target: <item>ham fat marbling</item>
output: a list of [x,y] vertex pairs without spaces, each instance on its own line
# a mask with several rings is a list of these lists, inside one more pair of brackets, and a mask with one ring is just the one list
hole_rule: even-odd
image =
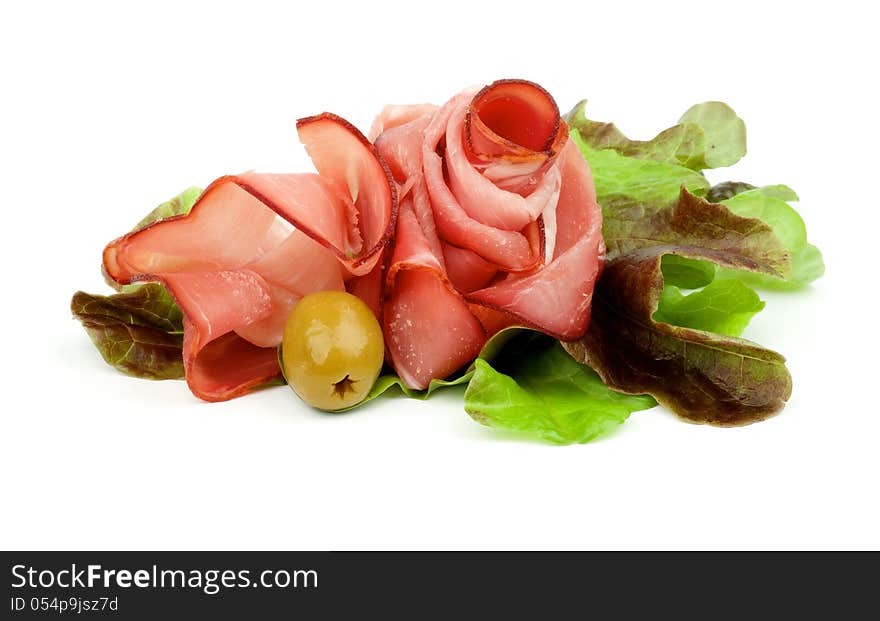
[[280,375],[276,352],[288,314],[301,297],[313,291],[344,288],[365,300],[383,326],[387,359],[408,387],[420,389],[470,363],[491,334],[508,325],[527,325],[564,340],[579,339],[587,328],[593,288],[604,258],[600,212],[588,166],[573,143],[552,97],[538,85],[521,80],[507,80],[462,92],[443,105],[387,106],[373,123],[369,141],[345,120],[327,113],[298,121],[297,128],[318,172],[303,174],[248,173],[220,178],[210,185],[187,216],[165,220],[111,242],[104,251],[104,271],[118,283],[157,279],[171,291],[184,313],[184,360],[188,384],[196,396],[213,401],[233,398]]

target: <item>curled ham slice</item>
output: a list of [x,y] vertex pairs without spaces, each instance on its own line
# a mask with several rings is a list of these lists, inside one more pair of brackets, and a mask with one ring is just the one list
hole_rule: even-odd
[[376,146],[393,173],[401,201],[394,251],[384,285],[383,327],[389,360],[406,385],[418,390],[472,361],[489,335],[510,324],[527,325],[564,340],[579,339],[587,328],[594,284],[605,256],[601,233],[601,214],[588,165],[568,137],[568,130],[552,97],[538,85],[520,80],[503,80],[479,90],[467,89],[438,109],[430,106],[387,106],[372,125]]
[[393,234],[397,208],[396,186],[391,183],[390,173],[367,139],[345,120],[327,113],[297,121],[298,132],[319,174],[267,174],[250,172],[218,179],[207,188],[188,215],[164,220],[111,242],[104,250],[104,271],[120,284],[153,279],[166,285],[184,313],[184,364],[188,385],[196,396],[209,401],[228,400],[280,375],[276,352],[288,313],[302,296],[314,291],[345,288],[347,281],[364,286],[381,266],[384,249]]
[[483,327],[470,311],[466,302],[446,276],[438,258],[433,252],[415,215],[411,202],[408,197],[402,204],[397,227],[397,239],[388,277],[388,295],[383,310],[383,330],[390,361],[405,384],[412,387],[426,388],[431,379],[444,378],[477,356],[485,338]]

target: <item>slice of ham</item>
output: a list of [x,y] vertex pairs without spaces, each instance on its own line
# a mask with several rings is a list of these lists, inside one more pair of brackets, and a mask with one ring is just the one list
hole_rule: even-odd
[[[374,124],[388,127],[376,141],[376,145],[399,185],[400,209],[393,251],[385,284],[385,296],[381,316],[388,359],[406,385],[416,389],[426,389],[432,379],[445,377],[474,359],[485,341],[485,331],[446,272],[446,256],[438,235],[434,214],[421,167],[421,154],[425,131],[436,108],[416,107],[423,115],[401,115],[398,110],[410,107],[387,107]],[[383,119],[390,111],[394,114],[393,119]]]
[[297,121],[298,132],[319,174],[266,174],[253,172],[219,178],[206,189],[188,215],[164,220],[111,242],[104,251],[104,270],[120,284],[152,279],[165,284],[184,313],[184,364],[188,385],[196,396],[209,401],[225,400],[244,393],[280,375],[276,351],[288,313],[301,297],[314,291],[344,288],[346,279],[365,278],[381,267],[380,261],[395,229],[397,206],[396,190],[389,171],[370,142],[345,120],[327,113]]
[[368,134],[369,141],[374,141],[382,134],[393,128],[409,124],[412,121],[431,116],[438,108],[435,104],[412,104],[410,105],[390,105],[386,106],[375,119]]
[[[445,136],[447,126],[453,114],[466,105],[475,92],[467,90],[452,99],[434,114],[424,131],[421,166],[439,237],[452,245],[470,250],[502,269],[511,270],[525,270],[534,267],[538,261],[534,235],[530,236],[523,231],[497,229],[471,217],[461,205],[446,179],[444,158],[438,151]],[[460,152],[459,157],[466,157],[466,153]]]
[[479,321],[470,311],[466,302],[449,281],[440,263],[430,247],[414,213],[411,200],[407,197],[401,204],[395,247],[387,282],[388,294],[382,313],[385,342],[391,363],[407,387],[425,390],[432,379],[445,377],[475,359],[485,341],[485,333]]
[[508,325],[527,325],[562,339],[579,339],[587,329],[593,288],[604,258],[601,214],[588,166],[568,136],[568,130],[551,96],[536,84],[519,80],[504,80],[479,90],[467,89],[438,109],[420,106],[386,108],[374,124],[377,147],[392,169],[402,201],[394,252],[386,284],[383,327],[390,361],[407,386],[419,389],[472,361],[487,336]]
[[[601,235],[601,213],[598,209],[591,174],[576,146],[569,141],[560,157],[564,189],[555,208],[555,239],[553,259],[540,269],[529,275],[512,274],[492,286],[467,294],[467,301],[505,312],[527,325],[563,340],[572,340],[582,337],[589,323],[593,288],[604,258],[604,246]],[[583,207],[595,205],[595,212]]]
[[538,85],[516,80],[502,80],[484,88],[474,98],[469,107],[465,120],[465,134],[471,159],[479,170],[501,188],[523,194],[528,193],[544,170],[553,164],[554,155],[560,151],[568,139],[567,128],[551,95]]

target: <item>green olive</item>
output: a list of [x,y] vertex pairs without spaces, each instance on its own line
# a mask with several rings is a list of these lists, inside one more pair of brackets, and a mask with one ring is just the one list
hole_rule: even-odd
[[331,411],[350,407],[363,400],[373,385],[382,367],[384,355],[383,334],[378,322],[369,307],[357,297],[342,291],[324,291],[306,295],[297,303],[286,322],[281,353],[284,374],[289,384],[304,401],[315,408]]

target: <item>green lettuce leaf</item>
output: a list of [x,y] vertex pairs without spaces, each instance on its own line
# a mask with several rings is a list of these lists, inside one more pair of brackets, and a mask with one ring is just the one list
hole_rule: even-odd
[[448,380],[433,380],[426,391],[417,391],[406,388],[398,377],[392,373],[381,375],[364,401],[340,413],[358,407],[396,387],[408,398],[425,399],[438,390],[453,386],[468,385],[464,395],[465,410],[478,422],[491,427],[514,431],[560,444],[585,443],[602,436],[625,421],[631,412],[654,407],[657,401],[647,395],[627,395],[609,389],[592,369],[579,363],[563,350],[559,342],[530,328],[512,327],[501,331],[489,340],[474,363],[460,375]]
[[573,130],[571,136],[590,165],[599,201],[607,218],[609,214],[619,211],[626,213],[632,210],[656,209],[674,202],[683,186],[696,195],[704,195],[710,188],[708,181],[699,173],[678,164],[623,155],[612,149],[597,149],[584,141],[579,133]]
[[478,358],[464,397],[466,411],[478,422],[487,426],[519,432],[560,444],[585,443],[607,434],[626,420],[631,412],[655,407],[656,403],[649,395],[627,395],[608,389],[595,372],[574,360],[562,347],[558,341],[530,330],[524,330],[492,363]]
[[369,401],[383,394],[390,389],[394,387],[399,388],[402,393],[408,397],[422,400],[426,399],[437,390],[445,388],[469,383],[474,371],[468,371],[453,379],[445,380],[435,379],[430,381],[428,389],[422,391],[411,389],[405,386],[400,378],[392,372],[381,375],[376,381],[362,403]]
[[125,374],[148,379],[180,379],[184,377],[182,356],[183,338],[183,320],[182,313],[164,287],[154,282],[137,287],[134,291],[106,296],[89,294],[82,292],[75,293],[71,302],[71,312],[82,324],[97,349],[106,362]]
[[558,341],[529,328],[511,327],[500,331],[488,341],[473,364],[458,376],[448,380],[433,380],[426,391],[417,391],[406,388],[398,376],[391,373],[380,376],[367,397],[356,408],[396,387],[408,398],[425,399],[439,389],[454,386],[467,385],[464,398],[465,410],[478,422],[491,427],[515,431],[556,443],[588,442],[605,434],[626,420],[631,412],[654,407],[657,401],[646,395],[627,395],[608,389],[593,370],[579,363],[564,351]]
[[155,208],[136,225],[132,230],[136,231],[144,228],[155,222],[168,218],[187,214],[204,190],[197,187],[190,187],[185,190],[173,198],[161,204]]
[[575,106],[568,114],[566,118],[574,136],[581,146],[596,151],[611,150],[618,154],[629,158],[677,165],[694,171],[733,165],[746,153],[746,133],[744,123],[729,106],[721,102],[707,102],[693,106],[680,118],[678,124],[661,132],[653,139],[646,141],[630,140],[614,124],[592,121],[586,117],[586,99]]
[[[187,214],[191,209],[204,190],[193,186],[186,189],[174,197],[162,203],[153,209],[132,228],[131,233],[135,232],[161,220]],[[135,283],[127,285],[120,285],[110,278],[102,268],[102,274],[106,283],[117,291],[126,292],[131,292],[140,287],[142,283]]]
[[720,202],[734,213],[746,217],[757,218],[767,223],[785,247],[791,257],[792,266],[789,274],[785,279],[762,274],[737,272],[727,269],[719,271],[718,276],[722,278],[736,278],[755,286],[773,289],[794,289],[802,287],[823,275],[825,269],[821,253],[814,245],[807,243],[807,234],[804,222],[800,215],[789,205],[787,201],[797,201],[798,197],[791,189],[783,185],[747,189],[736,193]]
[[722,203],[734,213],[766,222],[783,243],[791,259],[791,267],[786,273],[772,275],[728,269],[717,270],[717,278],[741,280],[744,284],[769,289],[798,289],[818,278],[825,272],[820,250],[807,242],[805,226],[801,217],[788,203],[798,199],[788,186],[781,185],[758,188],[744,182],[725,182],[711,187],[700,171],[734,164],[746,153],[746,136],[744,122],[727,106],[719,101],[695,105],[681,117],[678,124],[665,130],[649,141],[630,140],[612,124],[593,121],[586,117],[585,102],[580,102],[567,116],[572,138],[590,165],[595,181],[598,199],[603,208],[605,238],[614,240],[632,238],[638,231],[621,230],[620,224],[652,217],[667,208],[678,199],[678,190],[683,186],[692,194],[707,198],[710,203]]
[[697,289],[710,284],[715,279],[716,268],[713,263],[705,261],[691,259],[677,255],[668,254],[662,257],[661,265],[666,285],[690,289]]
[[731,108],[722,102],[706,102],[693,106],[681,116],[677,127],[686,127],[694,124],[702,131],[704,138],[699,158],[691,167],[696,169],[719,168],[733,165],[746,154],[746,129],[743,120],[739,118]]
[[[654,321],[731,336],[740,336],[753,316],[764,308],[765,304],[754,290],[737,280],[721,280],[710,283],[700,290],[687,294],[682,293],[681,289],[668,283],[668,278],[658,301],[658,309],[653,315]],[[664,259],[677,255],[664,255]]]
[[675,126],[644,142],[629,140],[612,125],[587,120],[582,103],[568,117],[573,139],[592,168],[604,219],[603,232],[608,248],[608,264],[594,296],[591,329],[582,341],[563,345],[578,359],[594,367],[611,388],[633,393],[649,393],[687,420],[722,425],[742,424],[759,420],[781,410],[792,386],[782,356],[736,337],[764,304],[749,285],[793,289],[820,276],[824,268],[819,250],[807,243],[804,222],[788,203],[798,199],[786,185],[758,188],[743,182],[727,182],[710,187],[700,170],[734,164],[746,152],[745,125],[726,105],[713,103],[692,107]]

